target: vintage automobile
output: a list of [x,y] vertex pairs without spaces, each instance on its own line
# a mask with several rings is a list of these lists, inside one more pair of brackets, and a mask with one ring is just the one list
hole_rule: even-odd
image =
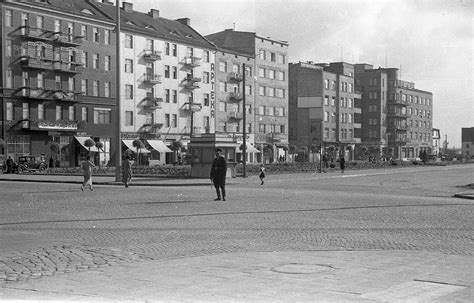
[[19,173],[26,172],[41,171],[46,170],[47,166],[46,162],[39,157],[31,156],[20,156],[19,158],[18,156],[17,167],[17,172]]

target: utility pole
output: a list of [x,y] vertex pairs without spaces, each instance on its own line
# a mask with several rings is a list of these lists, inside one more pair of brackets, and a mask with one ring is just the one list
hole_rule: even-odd
[[246,178],[246,154],[247,156],[246,140],[246,91],[245,86],[246,66],[244,62],[243,64],[243,79],[242,77],[243,97],[242,102],[243,102],[242,106],[243,112],[243,146],[242,150],[243,160],[243,178]]
[[120,103],[121,97],[120,90],[121,92],[120,81],[120,45],[121,47],[120,38],[120,34],[121,30],[120,25],[120,0],[116,0],[116,28],[115,26],[116,34],[116,131],[115,160],[115,172],[116,182],[121,182],[121,162],[122,158],[121,147],[121,108]]

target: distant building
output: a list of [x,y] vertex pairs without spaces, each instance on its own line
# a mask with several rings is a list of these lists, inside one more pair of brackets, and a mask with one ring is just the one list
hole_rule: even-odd
[[442,152],[441,139],[440,130],[435,128],[433,128],[432,131],[432,150],[431,155],[439,156]]
[[370,152],[390,156],[397,159],[418,157],[422,151],[431,154],[432,144],[432,125],[433,97],[431,92],[415,89],[414,83],[400,80],[398,76],[398,68],[383,68],[373,69],[372,65],[364,64],[355,64],[356,91],[362,91],[362,143],[367,146]]
[[327,64],[315,64],[311,62],[301,63],[291,63],[289,69],[290,73],[289,80],[289,125],[290,129],[289,138],[290,145],[294,145],[299,155],[312,161],[311,157],[306,156],[315,152],[321,147],[334,158],[343,154],[347,159],[351,159],[356,146],[361,144],[361,123],[360,93],[355,91],[354,80],[354,65],[343,62],[338,62]]
[[470,127],[472,128],[462,128],[462,135],[461,139],[462,143],[462,155],[467,157],[468,158],[473,158],[474,156],[474,127]]
[[[241,56],[241,59],[233,58],[235,62],[242,62],[242,56],[250,58],[247,62],[250,68],[248,80],[245,84],[248,90],[249,101],[245,104],[250,117],[246,121],[246,127],[254,137],[254,143],[263,153],[256,153],[258,162],[263,162],[262,155],[267,154],[265,161],[273,162],[286,155],[285,150],[288,144],[288,43],[260,36],[252,32],[244,32],[228,29],[205,37],[212,42],[220,49],[232,50],[237,57]],[[215,115],[219,117],[221,113],[234,120],[236,109],[239,114],[242,109],[229,99],[229,90],[236,86],[227,81],[223,75],[219,77],[223,80],[216,84],[221,99],[216,101],[218,104],[217,111],[222,112]],[[229,56],[218,52],[216,64],[220,73],[228,73],[230,66],[225,67],[225,62],[231,62]],[[237,125],[237,123],[225,122],[219,118],[216,132],[228,132],[227,127],[232,124]]]

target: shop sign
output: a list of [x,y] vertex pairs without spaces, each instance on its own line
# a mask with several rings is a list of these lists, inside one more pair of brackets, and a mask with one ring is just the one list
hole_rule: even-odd
[[211,62],[210,84],[211,88],[210,97],[211,118],[214,118],[215,116],[215,64]]

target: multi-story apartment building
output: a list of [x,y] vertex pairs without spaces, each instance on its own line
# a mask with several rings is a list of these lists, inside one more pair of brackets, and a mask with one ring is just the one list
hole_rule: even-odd
[[[222,136],[228,136],[234,138],[237,143],[243,144],[243,134],[245,126],[246,140],[247,163],[256,163],[257,159],[256,154],[261,152],[254,147],[255,141],[254,107],[255,101],[253,91],[255,86],[254,73],[255,58],[246,54],[240,53],[234,50],[219,47],[216,52],[215,61],[215,85],[216,89],[215,108],[216,133]],[[235,160],[238,162],[242,161],[242,151],[239,147],[237,151]],[[244,120],[244,106],[245,108],[245,123]]]
[[474,127],[470,127],[472,128],[462,128],[461,140],[462,142],[462,155],[467,158],[474,158]]
[[431,155],[437,156],[437,157],[442,153],[441,140],[440,129],[434,128],[432,130],[432,148]]
[[352,64],[341,62],[326,64],[315,64],[311,62],[305,63],[290,63],[289,72],[289,126],[290,130],[289,137],[290,145],[295,145],[301,157],[307,157],[309,151],[319,150],[322,146],[323,152],[327,152],[333,158],[343,154],[348,159],[352,159],[355,146],[361,143],[361,121],[360,94],[355,91],[354,80],[354,68]]
[[248,92],[249,100],[246,104],[247,109],[252,113],[246,121],[246,127],[254,137],[254,143],[262,153],[256,153],[258,162],[263,162],[263,150],[270,148],[269,156],[266,161],[274,162],[287,155],[284,150],[288,143],[288,43],[260,36],[255,33],[238,31],[228,29],[205,37],[211,41],[220,48],[236,52],[244,57],[252,58],[248,61],[249,67],[249,82],[244,85],[249,86],[250,91]]
[[[141,139],[150,151],[149,159],[162,163],[175,162],[174,155],[168,148],[175,141],[180,141],[185,147],[192,136],[214,132],[215,96],[214,87],[215,75],[215,47],[190,26],[190,20],[186,18],[175,20],[171,20],[161,17],[159,10],[151,9],[148,14],[134,11],[131,3],[123,2],[121,10],[121,84],[121,114],[123,118],[121,124],[123,148],[135,150],[131,144],[134,139]],[[110,19],[116,19],[116,7],[110,3],[102,3],[100,1],[92,4]]]
[[[96,162],[108,163],[113,151],[113,128],[115,113],[115,85],[114,81],[115,65],[114,36],[112,32],[114,24],[86,1],[35,0],[37,1],[0,1],[1,17],[0,29],[2,45],[1,50],[0,73],[0,136],[6,143],[6,154],[15,158],[22,155],[33,155],[51,159],[64,165],[76,166],[92,151]],[[104,145],[100,151],[95,147],[87,147],[83,144],[89,138]],[[57,146],[54,142],[59,144],[59,150],[53,153],[51,146]]]
[[356,89],[362,92],[362,141],[371,153],[390,156],[396,159],[415,158],[419,156],[421,151],[431,155],[432,143],[432,119],[433,97],[431,92],[415,89],[414,82],[399,80],[397,68],[383,68],[373,69],[372,65],[366,64],[355,64]]

